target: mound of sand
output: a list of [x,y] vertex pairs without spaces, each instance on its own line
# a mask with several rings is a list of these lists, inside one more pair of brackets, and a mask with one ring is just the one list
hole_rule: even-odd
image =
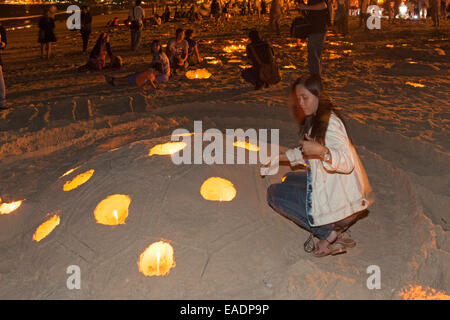
[[[107,151],[108,144],[99,147],[91,158],[76,163],[76,170],[65,177],[44,181],[14,214],[1,217],[1,250],[4,254],[0,267],[0,281],[4,298],[107,298],[146,298],[189,299],[193,298],[324,299],[397,298],[400,289],[417,282],[442,290],[448,290],[450,278],[446,270],[449,260],[449,241],[441,227],[432,223],[424,214],[417,188],[407,173],[367,147],[356,145],[377,198],[367,215],[351,227],[352,235],[359,245],[345,255],[318,259],[304,252],[302,247],[308,233],[272,210],[266,203],[266,189],[272,183],[279,183],[287,168],[280,170],[279,174],[261,179],[258,165],[174,165],[168,156],[147,155],[154,145],[170,141],[169,136],[140,141]],[[147,246],[162,239],[173,245],[176,265],[165,277],[145,277],[136,266],[140,255]],[[125,225],[109,226],[96,223],[94,210],[99,202],[113,194],[126,194],[132,199]],[[220,177],[233,182],[237,196],[230,202],[207,201],[199,194],[202,183],[210,177]],[[60,215],[61,224],[39,243],[32,241],[32,236],[37,227],[48,218],[48,213]],[[81,266],[82,290],[66,289],[67,269],[70,265]],[[382,278],[382,290],[367,290],[367,268],[372,265],[380,266]],[[90,170],[96,170],[92,178],[75,190],[64,192],[62,186],[78,174]],[[226,106],[214,105],[193,106],[189,111],[192,117],[203,108],[214,108],[219,111]],[[252,120],[267,128],[274,123],[266,114]],[[238,127],[239,120],[217,116],[216,120]],[[187,109],[183,105],[163,110],[168,113]],[[352,120],[352,130],[358,136],[361,128]],[[285,128],[293,133],[295,127],[285,121]],[[227,105],[228,110],[243,107],[238,105]],[[243,117],[241,123],[251,119]]]

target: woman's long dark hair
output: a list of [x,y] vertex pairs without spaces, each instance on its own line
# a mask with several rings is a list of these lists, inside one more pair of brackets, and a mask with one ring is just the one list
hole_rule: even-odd
[[[300,127],[299,132],[300,137],[303,138],[309,131],[311,129],[310,137],[324,146],[325,140],[325,136],[328,126],[330,116],[332,112],[342,121],[347,132],[348,137],[351,141],[346,125],[342,117],[333,104],[328,96],[323,93],[323,87],[322,82],[319,76],[314,75],[308,78],[299,78],[295,80],[291,88],[291,95],[289,103],[293,114],[297,121]],[[296,93],[296,89],[297,85],[302,85],[315,96],[319,99],[319,103],[317,111],[315,115],[308,116],[306,117],[302,109],[298,105],[298,101]]]

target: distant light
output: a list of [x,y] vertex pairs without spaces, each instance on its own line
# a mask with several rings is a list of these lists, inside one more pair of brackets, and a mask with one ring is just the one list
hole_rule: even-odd
[[407,7],[402,1],[402,3],[399,7],[399,11],[401,15],[405,15],[407,12]]

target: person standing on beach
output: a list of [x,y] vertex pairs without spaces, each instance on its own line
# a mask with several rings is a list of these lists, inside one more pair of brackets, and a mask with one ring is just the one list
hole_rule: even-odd
[[[359,0],[360,11],[359,18],[359,28],[363,27],[364,29],[368,29],[367,28],[366,24],[368,15],[367,12],[368,4],[368,0]],[[348,13],[347,14],[348,16]]]
[[81,9],[81,27],[80,31],[83,43],[83,53],[86,53],[89,39],[91,32],[92,16],[90,12],[89,7],[84,5]]
[[3,65],[1,51],[5,49],[7,45],[7,41],[6,30],[5,30],[0,21],[0,109],[5,109],[6,107],[6,89],[3,74]]
[[428,0],[419,0],[420,20],[421,19],[425,19],[426,21],[427,16],[427,12],[429,5],[429,4]]
[[56,42],[56,37],[54,33],[55,26],[54,15],[54,7],[50,7],[45,9],[44,16],[40,20],[38,25],[39,29],[38,41],[40,44],[41,55],[40,56],[42,60],[44,57],[44,47],[46,52],[46,59],[50,59],[52,48],[52,43]]
[[298,9],[306,11],[306,16],[311,25],[311,32],[308,36],[307,44],[308,50],[308,65],[311,75],[317,75],[320,77],[322,71],[321,60],[322,52],[326,36],[327,26],[330,23],[329,18],[329,13],[326,0],[309,0],[307,5],[301,3],[297,3]]
[[439,22],[441,5],[441,0],[431,0],[432,13],[433,25],[433,26],[437,27],[439,26]]
[[131,51],[135,51],[139,45],[142,31],[144,26],[143,21],[145,17],[145,13],[143,8],[140,6],[141,2],[141,0],[137,0],[135,1],[135,5],[134,7],[130,9],[128,18],[131,22],[130,26],[131,34]]
[[271,6],[270,9],[270,16],[269,25],[272,31],[275,29],[277,35],[280,35],[280,25],[279,25],[282,14],[282,7],[281,0],[272,0]]

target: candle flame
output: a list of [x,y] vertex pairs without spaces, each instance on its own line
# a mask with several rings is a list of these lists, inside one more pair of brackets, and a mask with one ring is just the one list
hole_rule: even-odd
[[113,214],[116,220],[117,225],[118,223],[118,214],[116,209],[115,211],[114,209]]

